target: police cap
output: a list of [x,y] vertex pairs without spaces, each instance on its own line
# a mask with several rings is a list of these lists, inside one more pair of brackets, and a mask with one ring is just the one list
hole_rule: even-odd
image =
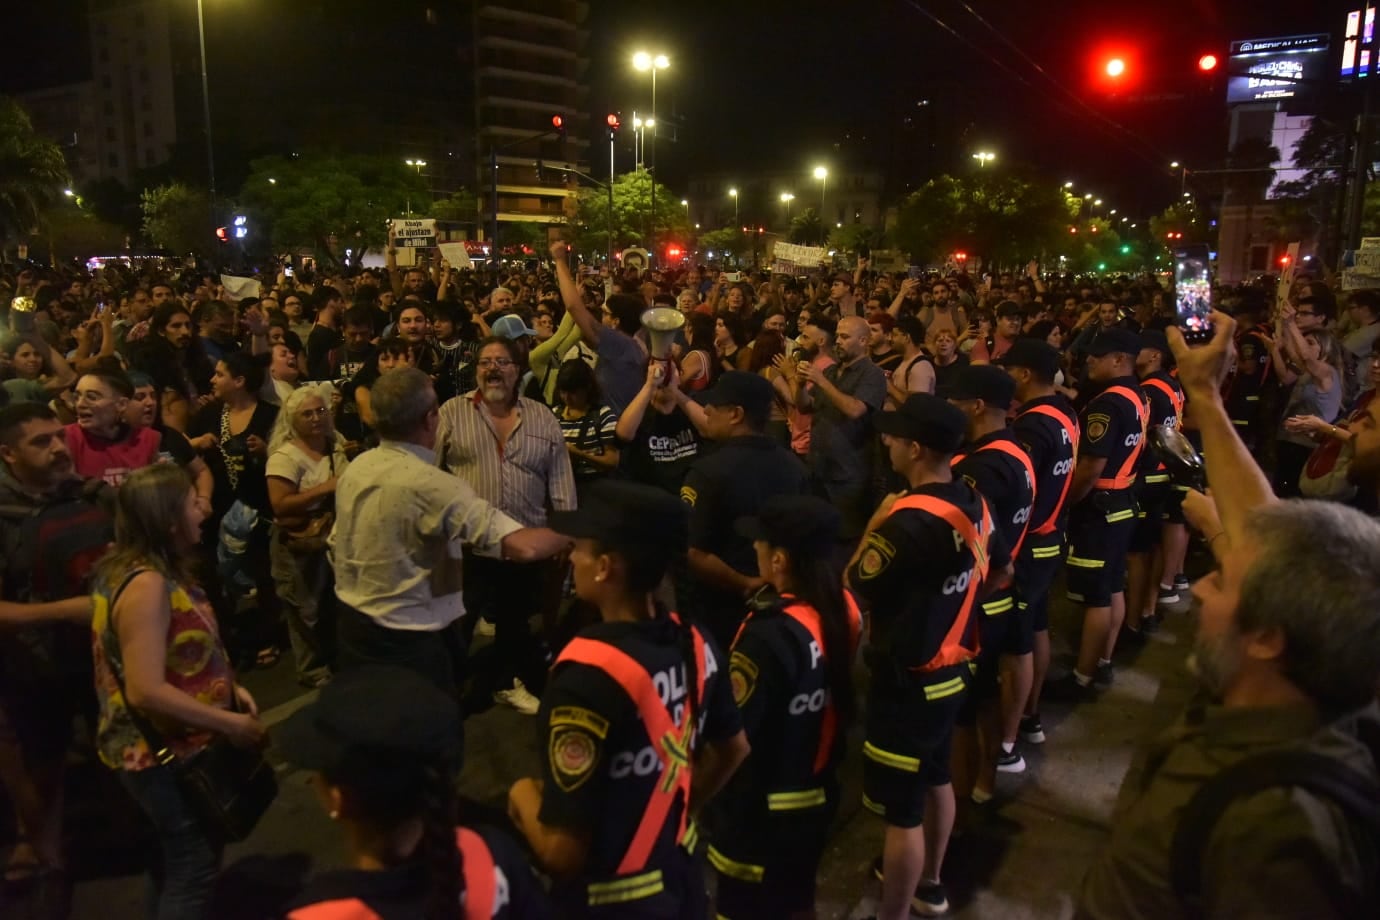
[[580,508],[572,511],[553,511],[549,516],[549,528],[569,537],[593,539],[608,549],[635,548],[656,548],[672,554],[685,552],[688,546],[688,513],[685,505],[675,496],[655,487],[632,482],[603,480],[595,483],[581,495]]
[[738,534],[753,541],[761,540],[774,547],[781,547],[792,552],[821,550],[832,547],[838,538],[841,519],[839,512],[828,502],[814,496],[792,495],[777,495],[766,500],[754,516],[739,517],[734,525]]
[[1008,408],[1015,395],[1015,381],[1003,368],[991,365],[967,365],[958,369],[952,380],[937,394],[949,400],[981,400],[992,408]]
[[873,417],[878,430],[885,434],[914,441],[924,447],[946,454],[952,454],[963,442],[966,432],[966,419],[963,412],[943,398],[925,393],[911,394],[896,410],[878,413]]
[[1166,335],[1162,330],[1154,329],[1141,331],[1140,338],[1141,349],[1152,349],[1161,353],[1166,362],[1172,360],[1172,353]]
[[342,673],[320,690],[319,698],[296,712],[275,733],[275,740],[287,762],[312,770],[329,770],[340,766],[348,755],[395,754],[413,756],[446,756],[458,761],[461,750],[462,727],[457,700],[415,671],[393,666],[371,665]]
[[995,359],[996,364],[1008,368],[1015,367],[1026,368],[1032,371],[1043,380],[1053,380],[1060,368],[1060,355],[1058,350],[1045,341],[1035,338],[1020,338],[1001,356]]
[[1133,357],[1139,354],[1141,343],[1139,336],[1127,330],[1119,328],[1100,329],[1086,350],[1087,355],[1093,357],[1100,357],[1115,353],[1123,353]]
[[773,387],[767,379],[757,374],[737,370],[724,373],[702,399],[704,406],[737,406],[742,408],[747,419],[757,427],[764,425],[769,418],[774,396]]

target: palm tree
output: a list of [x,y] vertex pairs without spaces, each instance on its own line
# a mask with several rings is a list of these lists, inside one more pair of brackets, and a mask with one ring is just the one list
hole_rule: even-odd
[[822,244],[825,240],[826,234],[820,215],[813,207],[795,217],[791,222],[789,232],[789,240],[793,243],[812,245]]
[[43,209],[58,198],[70,179],[64,157],[58,145],[37,135],[26,111],[13,99],[0,96],[0,239],[27,234],[36,227]]

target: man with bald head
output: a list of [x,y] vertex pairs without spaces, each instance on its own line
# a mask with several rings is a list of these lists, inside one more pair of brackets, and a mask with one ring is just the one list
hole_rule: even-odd
[[871,417],[882,409],[888,391],[885,373],[871,361],[868,352],[869,329],[865,318],[849,315],[838,322],[833,351],[839,363],[824,370],[807,361],[797,366],[801,381],[813,384],[813,389],[800,388],[798,409],[813,415],[808,461],[814,490],[834,504],[842,516],[840,539],[851,545],[863,532],[877,501],[872,489],[875,434]]

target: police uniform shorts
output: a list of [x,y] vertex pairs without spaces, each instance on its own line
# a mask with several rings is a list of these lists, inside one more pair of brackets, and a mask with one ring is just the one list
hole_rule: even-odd
[[863,805],[886,820],[888,825],[905,828],[916,827],[923,822],[926,794],[930,788],[948,783],[952,731],[974,668],[966,662],[929,672],[904,672],[874,665],[871,689],[868,698],[863,755]]
[[1127,551],[1137,523],[1135,502],[1130,492],[1123,490],[1119,492],[1095,491],[1072,509],[1069,522],[1066,588],[1070,599],[1086,607],[1104,607],[1110,605],[1112,595],[1124,590]]
[[733,827],[731,832],[716,834],[715,843],[706,848],[706,858],[718,875],[714,915],[729,920],[754,920],[766,917],[784,917],[809,911],[815,903],[815,879],[837,810],[838,792],[832,789],[825,803],[816,807],[769,813],[768,817],[755,816],[748,827]]
[[974,662],[975,668],[969,691],[957,719],[957,724],[967,727],[974,723],[979,705],[1000,697],[1000,662],[1002,657],[1027,654],[1033,650],[1033,637],[1032,620],[1028,610],[1020,608],[1014,587],[996,592],[979,604],[980,619],[979,624],[980,651]]
[[[1152,473],[1153,480],[1147,479],[1140,482],[1137,487],[1137,525],[1134,531],[1129,549],[1130,553],[1149,553],[1161,543],[1163,509],[1170,496],[1171,488],[1166,473]],[[1162,481],[1158,477],[1165,477]]]
[[1026,546],[1016,563],[1015,580],[1017,591],[1017,606],[1028,615],[1033,646],[1033,633],[1048,631],[1049,594],[1063,562],[1064,548],[1061,540],[1046,545]]
[[1185,525],[1187,522],[1183,512],[1183,504],[1187,491],[1184,487],[1171,485],[1170,490],[1163,505],[1161,515],[1162,522],[1166,524]]

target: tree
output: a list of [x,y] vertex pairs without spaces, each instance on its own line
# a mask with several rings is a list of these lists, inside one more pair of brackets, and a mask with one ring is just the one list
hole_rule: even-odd
[[124,250],[128,235],[122,227],[102,219],[83,206],[63,199],[39,216],[37,238],[32,240],[30,245],[41,249],[46,246],[55,260],[67,260],[98,255],[108,255]]
[[884,233],[869,225],[863,224],[845,224],[841,227],[837,227],[830,231],[827,245],[831,249],[843,252],[857,252],[862,245],[874,249],[881,248],[884,243]]
[[938,262],[945,254],[960,250],[981,257],[987,265],[1016,264],[1066,245],[1069,225],[1081,203],[1051,181],[1037,181],[1012,172],[984,169],[975,174],[958,177],[944,175],[932,180],[905,200],[900,209],[893,236],[898,247],[908,251],[915,262]]
[[27,113],[16,100],[0,96],[0,239],[24,235],[34,228],[43,209],[60,198],[62,190],[70,180],[64,157],[58,145],[37,135]]
[[790,242],[808,245],[816,245],[824,243],[827,235],[821,217],[815,208],[810,208],[793,219],[790,226],[789,237]]
[[1208,221],[1192,199],[1182,199],[1149,220],[1151,241],[1157,245],[1171,250],[1183,245],[1196,244],[1209,244],[1212,240],[1212,233]]
[[143,232],[152,244],[179,254],[193,253],[207,256],[219,244],[214,235],[209,195],[205,190],[191,188],[179,182],[145,190],[142,194]]
[[[678,205],[679,198],[663,185],[656,183],[657,210],[655,234],[649,233],[648,223],[651,209],[652,179],[646,170],[619,175],[613,182],[614,197],[612,226],[613,246],[617,250],[630,245],[653,246],[672,239],[689,240],[692,230],[686,209]],[[579,191],[575,222],[577,245],[587,251],[602,252],[608,248],[609,232],[608,190],[584,188]]]
[[431,204],[425,181],[396,157],[310,153],[292,157],[272,157],[255,160],[239,196],[239,204],[254,226],[266,233],[275,252],[312,250],[321,262],[338,264],[344,248],[353,248],[358,255],[371,248],[383,248],[387,237],[387,221],[405,215],[409,203],[429,210]]
[[720,229],[701,233],[698,239],[698,247],[701,252],[712,253],[741,257],[749,251],[749,241],[747,236],[742,232],[740,227],[731,226]]
[[429,215],[439,220],[472,223],[478,219],[478,204],[476,196],[468,190],[463,188],[448,197],[436,200],[430,207]]

